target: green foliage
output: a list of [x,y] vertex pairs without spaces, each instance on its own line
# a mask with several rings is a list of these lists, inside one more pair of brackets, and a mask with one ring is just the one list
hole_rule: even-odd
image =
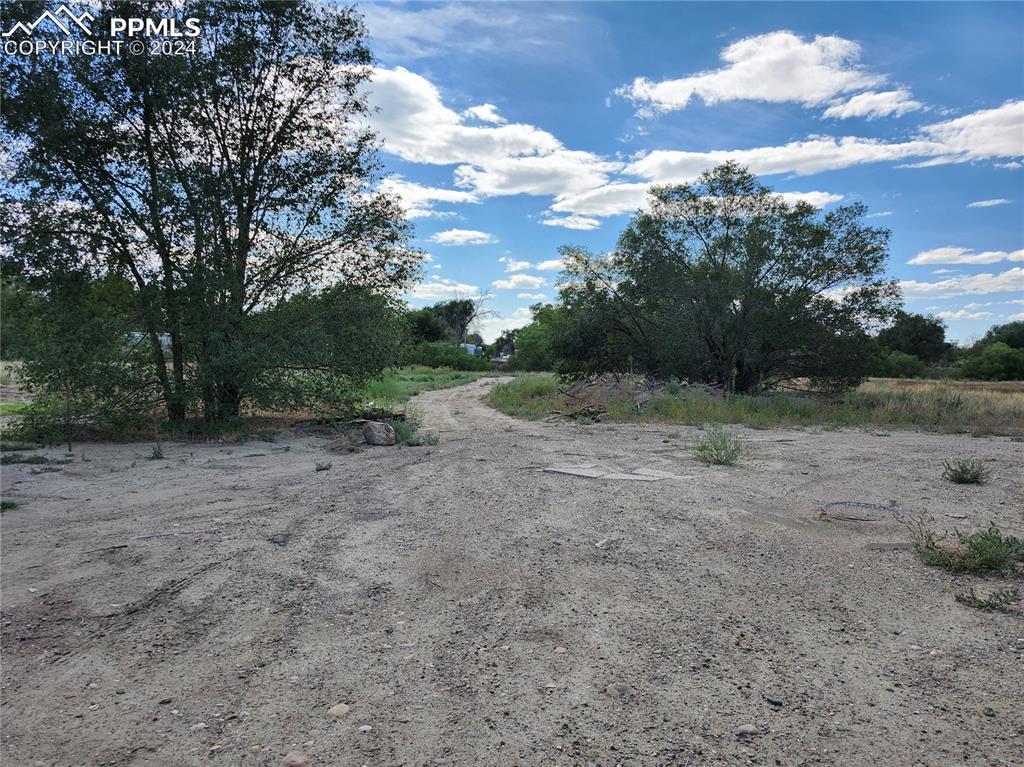
[[550,304],[546,305],[538,304],[531,307],[533,319],[530,324],[518,330],[515,339],[515,354],[510,364],[511,369],[525,371],[547,371],[554,370],[557,363],[554,346],[560,326],[564,324],[563,309]]
[[446,342],[418,344],[407,356],[407,360],[411,364],[421,365],[433,368],[446,368],[462,371],[483,371],[490,370],[492,366],[489,360],[482,355],[471,355],[463,349]]
[[10,510],[17,508],[18,504],[16,502],[8,500],[2,500],[0,503],[0,512]]
[[468,328],[477,312],[477,307],[471,299],[455,299],[434,304],[431,309],[444,329],[443,338],[449,341],[459,343],[465,340]]
[[139,343],[130,334],[131,322],[130,285],[110,274],[98,278],[86,271],[70,271],[54,268],[47,274],[46,291],[8,288],[4,311],[5,331],[17,335],[21,360],[19,381],[41,401],[34,406],[20,405],[18,412],[25,417],[21,429],[32,423],[37,431],[53,433],[59,428],[68,444],[80,433],[82,422],[103,423],[143,412],[152,406],[158,397],[158,388],[149,368],[149,361]]
[[414,344],[441,341],[444,337],[446,329],[432,308],[423,308],[406,313],[405,319],[409,329],[410,337]]
[[708,465],[721,465],[732,466],[747,453],[746,448],[740,438],[730,433],[719,424],[704,426],[705,434],[691,448],[697,460]]
[[995,326],[989,329],[979,343],[981,345],[986,345],[992,343],[1003,343],[1014,349],[1024,349],[1024,321],[1019,320],[1001,325]]
[[1014,348],[1001,341],[982,344],[971,350],[960,369],[966,378],[997,381],[1020,380],[1024,379],[1024,348]]
[[151,453],[148,457],[149,460],[162,460],[165,458],[162,447],[159,443],[158,443],[151,448]]
[[315,462],[315,472],[329,471],[333,467],[333,463],[329,462]]
[[938,536],[930,530],[920,520],[911,525],[914,547],[921,559],[926,565],[941,567],[951,571],[978,574],[998,573],[1004,574],[1013,572],[1017,562],[1024,561],[1024,541],[1011,535],[1003,535],[994,524],[969,534],[953,530],[953,545],[944,545],[947,535]]
[[[103,52],[111,15],[124,12],[118,2],[94,9],[93,38],[101,52],[91,56],[4,57],[3,129],[15,182],[0,203],[0,227],[13,264],[48,292],[54,271],[123,275],[131,280],[132,325],[169,420],[181,424],[191,412],[221,423],[240,416],[243,406],[285,408],[308,396],[315,404],[343,401],[361,381],[382,371],[381,355],[374,346],[352,347],[351,338],[322,337],[317,347],[311,334],[339,317],[315,323],[313,298],[285,299],[307,289],[318,295],[323,285],[344,286],[387,300],[401,294],[417,273],[422,254],[407,247],[408,231],[397,200],[375,190],[379,166],[374,135],[366,128],[367,88],[372,63],[362,19],[355,7],[304,0],[286,2],[192,0],[179,11],[203,19],[204,37],[217,45],[197,45],[194,56],[126,56]],[[58,30],[38,28],[34,40],[62,40]],[[312,327],[306,332],[294,321],[304,315]]]
[[31,404],[27,403],[0,403],[0,415],[18,415],[27,412],[31,409]]
[[[561,293],[566,328],[555,341],[559,372],[582,374],[635,371],[662,378],[674,377],[716,383],[736,393],[753,393],[781,383],[805,380],[819,391],[843,391],[860,384],[874,364],[875,342],[867,333],[872,324],[890,318],[899,295],[896,283],[883,279],[890,232],[862,224],[867,209],[861,204],[842,206],[823,214],[808,204],[788,205],[747,171],[730,162],[703,174],[696,184],[653,188],[648,209],[635,214],[612,255],[598,258],[578,249],[563,249],[567,279]],[[845,290],[840,298],[833,300],[838,288]]]
[[944,359],[951,345],[945,339],[945,326],[942,320],[935,317],[901,311],[896,314],[892,325],[878,333],[878,340],[883,347],[893,352],[898,352],[905,356],[912,356],[928,364],[935,364]]
[[439,435],[435,432],[421,430],[418,420],[408,418],[404,420],[392,420],[388,422],[394,428],[396,435],[396,443],[413,447],[436,445],[439,441]]
[[976,595],[975,590],[972,586],[968,591],[956,594],[955,599],[962,604],[979,609],[1002,612],[1007,612],[1016,604],[1024,599],[1017,588],[1013,587],[996,589],[983,597]]
[[41,445],[27,442],[9,441],[0,442],[0,452],[13,452],[38,449]]
[[883,353],[879,374],[886,377],[899,378],[917,378],[924,377],[928,370],[925,362],[917,357],[899,350],[891,350]]
[[991,471],[976,459],[955,459],[951,461],[945,461],[942,478],[957,484],[983,484],[988,481]]
[[19,464],[28,464],[37,465],[50,463],[49,459],[42,455],[36,455],[24,456],[19,453],[14,453],[0,456],[0,465]]

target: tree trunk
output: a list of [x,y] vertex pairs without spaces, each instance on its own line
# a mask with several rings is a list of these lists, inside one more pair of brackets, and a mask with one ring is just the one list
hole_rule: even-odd
[[241,388],[233,381],[219,381],[215,383],[207,385],[204,390],[204,417],[207,422],[218,423],[240,416],[241,394]]

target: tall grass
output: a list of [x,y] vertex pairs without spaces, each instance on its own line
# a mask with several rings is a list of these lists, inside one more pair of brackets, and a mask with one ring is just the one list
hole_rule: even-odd
[[[869,382],[840,397],[820,399],[785,393],[756,396],[737,395],[719,398],[698,390],[680,389],[653,397],[639,411],[631,397],[615,397],[599,402],[607,408],[606,420],[624,422],[663,422],[696,425],[711,423],[743,424],[756,428],[821,425],[835,428],[849,426],[881,426],[915,428],[938,432],[1015,435],[1024,434],[1024,387],[1017,385],[990,388],[969,383],[920,381],[911,384],[879,380]],[[598,403],[569,398],[559,392],[560,384],[553,374],[520,377],[494,387],[489,395],[492,406],[511,415],[529,419],[543,418],[554,410],[563,411]]]
[[431,368],[423,366],[413,366],[396,370],[388,371],[382,379],[370,382],[363,391],[362,398],[367,403],[371,402],[378,406],[387,408],[395,406],[424,391],[447,388],[472,382],[489,373],[456,371],[447,368]]

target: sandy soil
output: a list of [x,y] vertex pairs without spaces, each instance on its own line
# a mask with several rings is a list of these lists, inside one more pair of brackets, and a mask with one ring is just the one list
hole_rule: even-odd
[[[33,466],[3,467],[3,497],[20,505],[2,516],[2,753],[4,765],[279,765],[285,752],[299,748],[317,765],[1007,765],[1024,763],[1024,620],[1021,613],[990,614],[956,604],[953,592],[972,583],[991,588],[1010,581],[965,579],[920,565],[911,551],[867,546],[907,540],[906,530],[886,511],[873,522],[820,518],[818,502],[858,500],[924,514],[937,528],[997,523],[1007,531],[1024,534],[1024,443],[907,432],[742,431],[754,454],[739,468],[703,468],[685,450],[696,430],[680,427],[546,424],[516,422],[483,405],[489,379],[466,386],[419,396],[417,404],[442,441],[434,447],[331,452],[324,438],[300,434],[238,446],[167,444],[164,461],[148,461],[149,445],[93,445],[60,471],[32,473]],[[990,461],[994,477],[986,487],[956,486],[939,480],[943,457],[972,455]],[[542,467],[581,464],[609,471],[655,470],[671,475],[654,481],[595,479],[542,471]],[[338,702],[350,706],[340,717],[327,713]],[[332,470],[314,472],[316,461],[333,461]]]

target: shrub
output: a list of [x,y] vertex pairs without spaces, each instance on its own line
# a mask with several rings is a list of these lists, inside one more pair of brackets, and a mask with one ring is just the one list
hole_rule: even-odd
[[161,445],[158,443],[152,447],[150,457],[149,455],[149,460],[161,460],[165,458]]
[[315,462],[315,472],[327,471],[331,469],[334,465],[330,462]]
[[420,431],[418,423],[410,419],[402,421],[396,420],[388,422],[394,428],[396,435],[396,443],[414,447],[419,446],[436,445],[439,441],[439,436],[437,433],[428,431]]
[[18,504],[16,502],[8,500],[0,501],[0,511],[5,511],[17,508]]
[[953,530],[955,541],[952,546],[942,545],[947,536],[937,536],[919,521],[913,528],[913,542],[918,555],[926,565],[940,567],[953,571],[979,574],[992,573],[1011,573],[1017,561],[1024,561],[1024,540],[1008,535],[1003,535],[993,523],[987,528],[968,534]]
[[412,350],[408,361],[412,364],[424,365],[428,367],[439,368],[443,367],[461,371],[476,371],[491,370],[490,361],[482,356],[471,355],[461,348],[444,342],[436,343],[423,343],[418,345]]
[[0,458],[0,465],[19,464],[45,464],[49,462],[45,456],[39,455],[24,456],[19,453],[12,453],[14,454],[5,455]]
[[746,448],[738,437],[732,434],[719,425],[706,425],[704,437],[691,447],[697,460],[710,465],[734,465],[746,452]]
[[962,374],[967,378],[999,381],[1016,380],[1024,378],[1024,349],[1015,349],[1005,343],[996,341],[971,350],[961,369]]
[[1003,588],[995,590],[983,597],[979,597],[972,586],[968,592],[956,594],[954,599],[963,604],[980,609],[1007,612],[1014,605],[1022,600],[1021,594],[1017,588]]
[[991,471],[979,461],[974,459],[956,459],[952,461],[945,461],[942,478],[957,484],[984,484],[990,476]]

